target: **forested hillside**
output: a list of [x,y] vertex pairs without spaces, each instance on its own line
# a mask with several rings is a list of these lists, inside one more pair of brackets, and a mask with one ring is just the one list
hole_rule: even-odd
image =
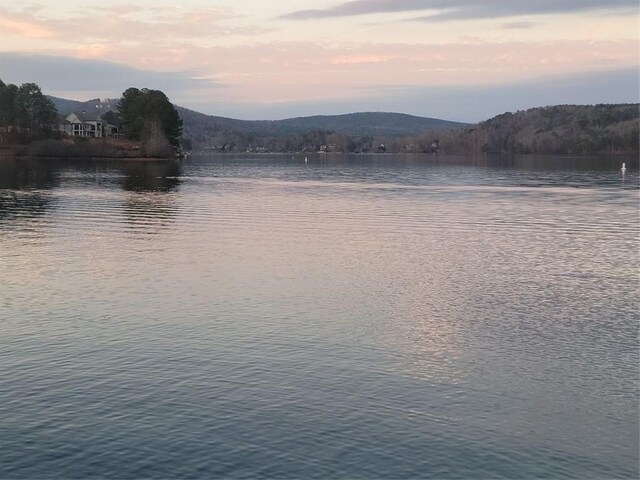
[[349,150],[349,144],[354,149],[360,149],[364,143],[370,149],[385,138],[395,138],[422,133],[428,130],[440,131],[446,129],[463,127],[467,124],[396,113],[376,112],[367,112],[339,115],[313,116],[271,121],[246,121],[207,115],[178,106],[178,111],[184,122],[184,136],[191,140],[194,148],[202,148],[246,150],[265,149],[269,151],[300,151],[306,149],[318,149],[321,145],[333,146],[340,151]]
[[[248,149],[255,151],[300,151],[305,149],[316,150],[322,145],[333,146],[340,151],[352,150],[373,149],[386,138],[397,138],[409,135],[415,135],[429,130],[438,131],[466,126],[466,124],[403,114],[380,112],[369,112],[340,115],[314,116],[272,121],[250,121],[207,115],[181,107],[175,106],[183,122],[183,131],[184,143],[191,148],[200,149],[244,151]],[[60,113],[65,114],[75,110],[105,112],[117,109],[117,100],[109,99],[104,100],[96,99],[81,102],[54,97],[50,97]]]
[[[275,121],[247,121],[207,115],[176,106],[183,123],[184,145],[197,150],[279,152],[316,151],[324,147],[329,151],[352,152],[378,151],[382,143],[386,152],[428,153],[432,151],[433,142],[437,141],[441,152],[465,154],[496,153],[533,153],[580,154],[603,153],[634,153],[639,151],[640,125],[640,106],[636,104],[607,104],[603,105],[564,105],[543,107],[499,115],[476,125],[469,125],[441,120],[394,113],[358,113],[345,115],[304,117]],[[99,109],[106,111],[117,107],[114,100],[78,102],[50,97],[61,113],[77,109]]]
[[453,153],[536,153],[545,154],[630,153],[637,152],[639,148],[640,122],[640,106],[636,104],[617,104],[588,106],[578,105],[565,105],[537,108],[499,115],[475,126],[441,135],[437,132],[429,132],[426,141],[438,137],[442,151]]

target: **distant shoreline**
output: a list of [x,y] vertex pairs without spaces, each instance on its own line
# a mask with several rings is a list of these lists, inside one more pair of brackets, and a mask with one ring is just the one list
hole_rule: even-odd
[[636,152],[585,152],[577,154],[559,153],[515,153],[511,152],[497,153],[444,153],[394,152],[333,152],[329,153],[275,152],[228,152],[194,151],[188,152],[187,157],[155,157],[139,155],[122,155],[96,154],[76,152],[60,153],[56,155],[43,152],[31,153],[24,149],[17,149],[10,147],[0,147],[0,159],[16,159],[68,160],[111,161],[140,162],[150,161],[155,162],[180,161],[191,156],[212,157],[280,157],[284,156],[302,159],[306,157],[317,159],[352,156],[365,157],[369,156],[376,157],[421,157],[437,159],[444,159],[460,157],[473,157],[477,158],[496,157],[550,157],[584,159],[598,157],[623,158],[636,156]]
[[144,157],[140,156],[136,157],[118,157],[96,156],[91,157],[83,156],[62,156],[40,155],[23,155],[7,154],[0,151],[0,159],[30,160],[34,159],[43,160],[78,160],[97,161],[95,162],[104,161],[140,162],[162,162],[175,161],[179,159],[165,157]]
[[334,152],[328,153],[274,152],[242,152],[240,151],[214,152],[204,150],[200,151],[192,151],[189,156],[270,156],[321,157],[344,156],[411,156],[441,158],[448,158],[464,156],[467,157],[481,157],[494,156],[503,157],[526,156],[550,156],[572,158],[607,157],[625,157],[634,156],[638,153],[634,151],[599,152],[567,153],[529,153],[507,152],[498,153],[490,152],[484,153],[480,152],[464,153],[449,152],[433,153],[411,152]]

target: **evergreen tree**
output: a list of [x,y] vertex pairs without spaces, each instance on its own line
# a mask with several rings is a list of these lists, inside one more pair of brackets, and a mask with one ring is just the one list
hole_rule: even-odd
[[39,86],[34,83],[25,83],[19,87],[12,84],[6,84],[0,80],[0,129],[5,132],[13,131],[22,133],[34,138],[45,136],[51,133],[56,121],[56,109],[54,105],[42,92]]
[[15,98],[18,88],[16,85],[11,84],[5,85],[0,79],[0,127],[8,128],[9,127],[15,125],[16,114],[15,109]]
[[164,93],[158,90],[140,89],[132,87],[124,91],[118,106],[128,136],[136,140],[147,141],[152,137],[157,137],[158,129],[172,146],[178,147],[182,133],[182,121],[173,105]]
[[39,86],[34,83],[24,83],[17,90],[14,97],[15,119],[18,126],[23,132],[29,133],[33,136],[39,136],[50,133],[56,121],[56,110],[54,104],[47,97],[43,95]]

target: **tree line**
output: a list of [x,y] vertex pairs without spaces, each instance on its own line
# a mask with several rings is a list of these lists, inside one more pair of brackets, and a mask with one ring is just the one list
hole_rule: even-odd
[[51,136],[55,129],[57,111],[51,100],[44,95],[38,85],[34,83],[24,83],[19,86],[12,84],[5,84],[0,78],[0,143],[4,143],[16,137],[20,138],[37,139]]
[[206,150],[250,152],[300,152],[333,151],[347,153],[433,153],[435,143],[439,152],[453,154],[482,154],[486,153],[547,154],[638,153],[640,137],[640,108],[638,104],[605,104],[601,105],[565,105],[544,107],[502,114],[478,124],[462,128],[429,130],[415,135],[351,135],[334,131],[318,130],[286,135],[263,135],[231,129],[211,130],[189,124],[189,130],[195,148]]
[[640,135],[640,109],[638,104],[602,104],[598,105],[563,105],[535,108],[512,113],[508,112],[497,116],[472,127],[453,132],[441,138],[441,148],[456,153],[574,154],[607,153],[633,153],[638,151]]
[[[124,91],[118,103],[118,111],[103,114],[103,122],[122,124],[126,138],[140,142],[143,149],[149,155],[168,155],[179,147],[182,133],[182,121],[176,109],[163,92],[145,88],[140,89],[132,87]],[[40,87],[34,83],[25,83],[21,85],[6,84],[0,79],[0,143],[22,143],[60,136],[58,129],[58,113],[53,102],[43,94]]]
[[[640,128],[640,109],[638,104],[601,105],[589,106],[564,105],[538,108],[503,114],[473,126],[444,130],[434,130],[412,135],[350,135],[342,132],[317,129],[306,132],[281,135],[260,134],[236,128],[217,128],[194,121],[189,122],[189,138],[182,138],[183,122],[177,110],[162,91],[145,88],[140,89],[132,87],[125,90],[117,104],[117,110],[103,115],[105,122],[122,124],[125,137],[139,142],[144,153],[151,156],[172,154],[179,146],[225,151],[312,152],[319,151],[353,153],[381,152],[392,153],[431,153],[435,142],[442,153],[463,154],[502,153],[553,153],[564,154],[637,152],[639,148]],[[25,142],[59,136],[56,107],[36,83],[6,84],[0,79],[0,144]]]

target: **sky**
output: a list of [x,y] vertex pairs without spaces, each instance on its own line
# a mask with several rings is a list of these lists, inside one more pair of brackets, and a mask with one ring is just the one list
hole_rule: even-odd
[[117,98],[128,86],[162,89],[174,103],[206,113],[244,119],[273,119],[320,114],[337,114],[358,111],[392,111],[473,123],[503,112],[554,104],[580,104],[640,102],[640,8],[637,0],[331,0],[120,0],[92,3],[63,0],[52,2],[0,0],[0,78],[6,83],[38,82],[45,93],[70,99]]

